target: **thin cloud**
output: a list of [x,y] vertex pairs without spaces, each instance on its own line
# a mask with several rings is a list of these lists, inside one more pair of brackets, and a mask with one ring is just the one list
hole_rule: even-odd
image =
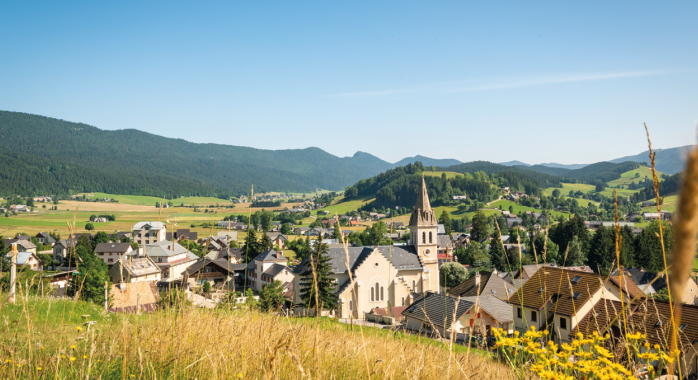
[[634,72],[623,72],[599,74],[571,75],[542,77],[523,79],[504,81],[495,81],[474,85],[468,85],[464,86],[462,81],[438,85],[432,85],[414,88],[387,90],[355,92],[330,94],[329,97],[348,98],[361,98],[422,93],[453,93],[464,92],[483,91],[541,85],[595,81],[648,76],[657,75],[665,73],[664,71],[636,71]]

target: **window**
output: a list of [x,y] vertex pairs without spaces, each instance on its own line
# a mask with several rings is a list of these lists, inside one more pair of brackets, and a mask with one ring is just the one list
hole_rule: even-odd
[[415,292],[416,292],[416,281],[414,280],[412,280],[412,291]]
[[541,293],[543,293],[545,291],[545,287],[541,287],[539,291]]
[[210,269],[212,269],[210,267],[206,267],[205,269],[205,273],[210,273]]
[[560,326],[559,324],[560,329],[567,329],[567,327],[566,318],[560,317]]
[[572,298],[576,300],[577,299],[581,296],[581,293],[580,292],[577,292],[573,293],[573,294]]
[[425,244],[426,242],[426,234],[424,231],[422,234],[422,243]]
[[533,322],[537,322],[537,312],[535,311],[531,311],[531,321]]
[[518,318],[522,318],[522,310],[521,308],[517,308],[517,316]]
[[662,325],[662,321],[660,320],[658,320],[654,326],[655,327],[661,327]]
[[375,291],[376,301],[380,301],[382,299],[378,298],[380,297],[379,289],[380,287],[378,282],[376,282],[375,285]]
[[405,306],[405,299],[403,296],[401,299],[401,306]]
[[493,289],[491,290],[492,294],[496,294],[497,293],[496,290]]
[[432,241],[432,232],[429,232],[429,242],[431,245]]
[[384,299],[384,289],[381,285],[380,292],[380,300],[383,301]]
[[348,304],[348,308],[350,312],[351,311],[353,310],[353,302],[351,299]]
[[681,324],[679,327],[680,330],[683,331],[684,331],[684,330],[687,326],[687,324]]
[[374,293],[375,289],[372,286],[371,289],[371,295],[370,297],[371,301],[375,301],[375,298]]
[[572,284],[574,284],[578,283],[581,279],[583,277],[579,276],[575,276],[571,281]]

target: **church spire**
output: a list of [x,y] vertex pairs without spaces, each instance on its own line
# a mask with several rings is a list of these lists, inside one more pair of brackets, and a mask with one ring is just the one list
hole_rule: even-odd
[[421,187],[419,191],[415,208],[419,209],[422,211],[431,211],[431,208],[430,204],[427,190],[424,178],[424,173],[422,173],[421,178]]
[[410,220],[410,226],[425,225],[438,225],[433,211],[430,205],[428,193],[425,182],[423,173],[422,172],[421,184],[416,203],[412,210],[412,214]]

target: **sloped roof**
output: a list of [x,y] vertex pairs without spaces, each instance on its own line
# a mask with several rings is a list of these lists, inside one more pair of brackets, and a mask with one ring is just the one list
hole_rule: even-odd
[[140,222],[135,224],[133,228],[134,231],[138,231],[144,229],[144,228],[157,230],[165,228],[165,224],[161,222],[149,221],[145,221],[147,222]]
[[130,243],[98,243],[95,249],[95,253],[116,252],[123,253],[127,252],[130,247],[131,247]]
[[212,264],[217,266],[223,269],[228,272],[240,271],[244,271],[247,264],[232,264],[225,259],[220,259],[210,260],[205,258],[201,259],[186,269],[186,273],[190,276],[195,273],[208,264]]
[[[17,257],[17,265],[24,265],[32,256],[36,256],[31,252],[18,252]],[[35,258],[39,261],[42,261],[37,257]]]
[[273,261],[286,260],[286,258],[284,257],[282,252],[278,252],[274,249],[270,249],[258,255],[254,258],[254,260],[261,261]]
[[127,308],[134,308],[140,305],[146,305],[156,303],[159,297],[154,282],[138,282],[134,283],[124,283],[125,289],[123,292],[119,284],[113,285],[110,290],[111,306],[110,310],[117,310]]
[[480,308],[493,318],[501,323],[506,323],[513,322],[513,309],[510,304],[492,295],[478,296],[463,297],[461,298],[480,305]]
[[[354,271],[375,249],[393,264],[397,269],[422,269],[422,265],[413,246],[409,245],[403,246],[368,246],[348,247],[349,268]],[[347,257],[343,247],[329,247],[328,253],[334,274],[347,273]],[[301,273],[305,271],[305,266],[310,258],[306,258],[294,269],[294,273]]]
[[[645,297],[645,293],[633,282],[624,276],[622,283],[622,289],[626,291],[633,299],[637,297],[637,298],[641,298]],[[612,276],[609,280],[621,289],[621,280],[619,276]]]
[[126,270],[131,277],[138,277],[147,275],[160,273],[160,269],[149,258],[146,257],[142,258],[136,258],[120,259],[121,265],[124,270]]
[[152,257],[165,257],[176,256],[181,254],[186,253],[188,258],[193,259],[198,259],[198,257],[194,254],[189,251],[183,246],[176,242],[166,241],[159,241],[153,244],[145,244],[144,251],[145,255]]
[[[553,302],[552,310],[561,315],[571,316],[575,314],[605,282],[605,278],[596,274],[566,270],[555,267],[542,267],[514,294],[509,299],[509,303],[539,310],[549,302]],[[579,277],[578,281],[570,283],[575,277]],[[572,297],[577,292],[577,298]]]
[[284,265],[279,264],[277,263],[273,263],[268,269],[263,272],[263,275],[265,275],[273,278],[285,270],[289,270],[290,272],[290,268]]
[[[391,307],[391,317],[399,317],[403,316],[402,312],[410,306],[401,306],[399,307]],[[383,308],[377,307],[371,310],[372,313],[378,315],[383,316],[387,316],[387,308]]]
[[449,289],[448,294],[454,296],[465,297],[483,295],[481,296],[491,295],[503,300],[508,300],[510,296],[516,292],[517,290],[515,286],[505,281],[500,277],[490,272],[484,271],[480,273],[480,285],[476,285],[477,275],[473,275],[465,281],[457,286]]
[[413,318],[423,322],[447,329],[451,327],[455,320],[459,319],[476,304],[473,302],[438,293],[427,292],[424,296],[418,299],[406,308],[402,313],[403,316]]
[[437,235],[437,244],[440,248],[441,247],[453,248],[453,244],[451,239],[449,235]]

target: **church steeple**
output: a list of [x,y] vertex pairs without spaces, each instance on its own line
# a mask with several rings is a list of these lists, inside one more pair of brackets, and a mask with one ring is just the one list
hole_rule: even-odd
[[421,184],[416,203],[412,210],[412,214],[410,220],[410,226],[435,226],[438,224],[433,210],[430,205],[429,197],[424,178],[424,174],[422,172]]

